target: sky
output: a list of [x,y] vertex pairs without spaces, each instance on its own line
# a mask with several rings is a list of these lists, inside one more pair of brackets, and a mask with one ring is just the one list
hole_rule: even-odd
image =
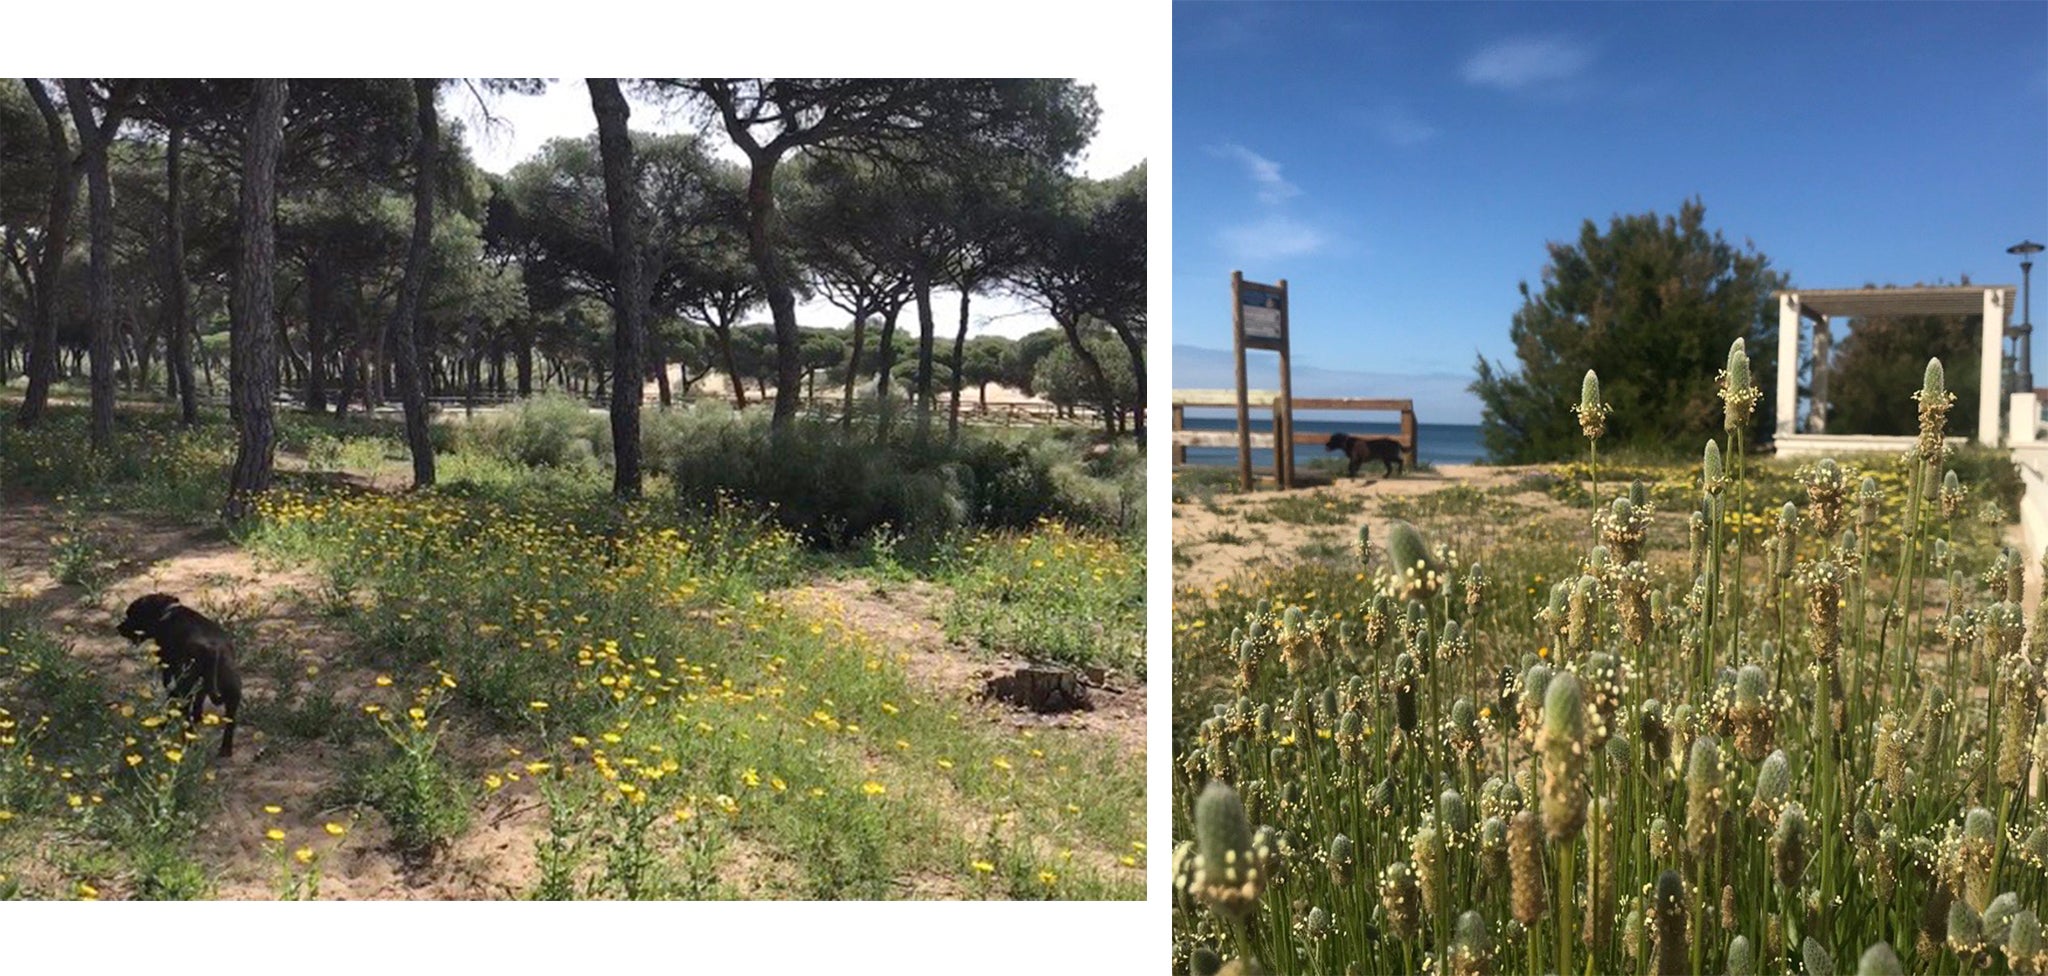
[[[484,170],[502,174],[532,156],[543,144],[555,138],[587,136],[596,130],[587,88],[580,79],[555,79],[540,96],[504,95],[489,98],[490,121],[483,117],[478,100],[460,89],[442,94],[443,110],[462,120],[464,135],[474,162]],[[1078,159],[1078,172],[1096,179],[1113,177],[1144,161],[1151,130],[1140,124],[1143,108],[1128,82],[1081,77],[1080,82],[1093,85],[1100,113],[1096,137]],[[1016,337],[1056,324],[1023,301],[1001,293],[978,294],[970,303],[970,336],[993,334]],[[688,111],[642,100],[628,91],[631,129],[661,133],[701,132],[715,155],[744,165],[745,158],[721,129],[707,129]],[[805,326],[843,327],[849,324],[847,313],[820,299],[798,305],[798,321]],[[940,289],[933,294],[941,335],[949,337],[958,326],[958,292]],[[765,304],[754,310],[748,321],[768,321]]]
[[[1667,216],[1694,195],[1704,201],[1707,225],[1738,246],[1750,241],[1800,288],[1952,282],[2020,284],[2019,261],[2004,250],[2025,238],[2048,242],[2048,3],[1969,4],[1175,4],[1174,15],[1173,241],[1174,387],[1231,388],[1229,274],[1290,283],[1296,395],[1413,397],[1421,422],[1477,423],[1480,403],[1467,390],[1477,355],[1517,368],[1508,334],[1522,281],[1540,291],[1549,242],[1575,240],[1584,221],[1652,211]],[[1251,353],[1252,386],[1277,388],[1275,355]],[[2048,366],[2048,341],[2037,341],[2035,373]]]

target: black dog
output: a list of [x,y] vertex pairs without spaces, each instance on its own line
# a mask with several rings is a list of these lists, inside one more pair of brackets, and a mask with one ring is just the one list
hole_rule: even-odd
[[1406,471],[1399,440],[1387,437],[1357,437],[1341,432],[1332,434],[1326,445],[1326,451],[1341,451],[1350,459],[1348,474],[1355,477],[1360,467],[1368,461],[1380,461],[1384,467],[1384,476],[1392,476],[1398,468]]
[[199,723],[207,698],[225,708],[226,724],[219,756],[231,757],[241,694],[241,683],[228,633],[218,624],[166,594],[155,593],[133,600],[117,630],[135,643],[152,637],[158,645],[156,653],[162,682],[173,700],[189,697],[188,722]]

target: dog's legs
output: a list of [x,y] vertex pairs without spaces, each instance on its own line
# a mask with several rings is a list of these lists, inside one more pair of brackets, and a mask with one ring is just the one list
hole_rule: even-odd
[[239,708],[240,696],[239,686],[231,686],[222,690],[221,703],[224,707],[225,715],[224,731],[219,755],[223,758],[231,757],[233,753],[233,746]]
[[1348,472],[1349,477],[1356,477],[1359,469],[1365,460],[1361,457],[1353,456],[1350,461]]

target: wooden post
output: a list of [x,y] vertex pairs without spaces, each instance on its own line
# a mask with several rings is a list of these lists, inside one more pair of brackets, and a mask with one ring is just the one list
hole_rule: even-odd
[[1281,297],[1281,330],[1279,347],[1280,409],[1285,419],[1284,440],[1276,441],[1276,466],[1282,486],[1291,490],[1294,486],[1294,462],[1291,383],[1291,301],[1288,295],[1288,281],[1283,278],[1277,282]]
[[1412,472],[1419,459],[1419,446],[1416,417],[1411,406],[1402,410],[1401,419],[1402,434],[1406,440],[1406,452],[1405,465]]
[[[1176,403],[1172,408],[1172,430],[1177,433],[1184,429],[1185,413],[1185,407]],[[1186,447],[1177,443],[1173,447],[1173,464],[1177,466],[1184,466],[1187,462],[1187,454]]]
[[1233,271],[1231,293],[1237,403],[1237,426],[1239,446],[1239,474],[1240,490],[1248,493],[1253,490],[1251,458],[1245,341],[1241,295],[1242,271]]
[[1290,488],[1287,467],[1283,459],[1284,453],[1291,453],[1291,446],[1288,433],[1289,419],[1283,409],[1283,402],[1279,397],[1271,401],[1274,460],[1273,464],[1276,486],[1283,490]]

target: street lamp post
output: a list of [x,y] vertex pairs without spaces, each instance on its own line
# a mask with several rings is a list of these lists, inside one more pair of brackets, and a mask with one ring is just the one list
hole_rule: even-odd
[[2044,250],[2044,245],[2027,240],[2006,249],[2008,253],[2020,256],[2023,275],[2023,309],[2022,322],[2016,329],[2019,347],[2017,351],[2017,381],[2014,388],[2018,392],[2028,392],[2033,390],[2031,364],[2030,275],[2033,255]]

